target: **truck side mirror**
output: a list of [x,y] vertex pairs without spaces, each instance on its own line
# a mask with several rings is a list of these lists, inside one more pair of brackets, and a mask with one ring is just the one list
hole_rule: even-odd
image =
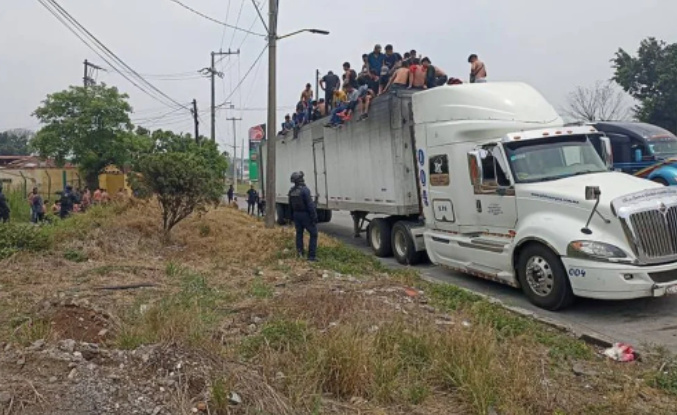
[[480,186],[482,183],[483,174],[482,167],[482,155],[480,150],[476,150],[474,151],[468,152],[467,156],[468,158],[469,171],[471,183],[474,186]]
[[600,190],[599,186],[586,186],[585,189],[585,199],[588,200],[598,200],[601,194],[601,190]]
[[608,168],[611,169],[613,168],[613,155],[611,143],[609,137],[604,136],[600,137],[602,154],[601,155],[603,160]]

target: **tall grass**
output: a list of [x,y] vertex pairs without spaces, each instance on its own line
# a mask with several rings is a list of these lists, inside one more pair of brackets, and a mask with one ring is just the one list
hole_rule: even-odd
[[5,193],[11,212],[11,221],[16,222],[30,222],[31,216],[31,210],[28,201],[27,197],[24,196],[24,192],[20,190],[10,190]]

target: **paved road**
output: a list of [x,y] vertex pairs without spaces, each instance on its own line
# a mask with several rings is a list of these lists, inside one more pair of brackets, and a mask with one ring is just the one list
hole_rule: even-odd
[[[649,299],[613,302],[581,299],[569,309],[555,313],[540,309],[530,304],[519,290],[428,264],[415,267],[423,274],[430,279],[455,285],[497,298],[507,304],[529,310],[539,315],[573,327],[578,332],[596,333],[610,339],[635,345],[656,344],[664,346],[677,353],[677,296]],[[348,213],[334,212],[332,223],[319,225],[320,230],[364,251],[370,253],[365,238],[356,239],[352,237],[352,221]],[[386,264],[393,267],[403,267],[393,259],[380,259]]]

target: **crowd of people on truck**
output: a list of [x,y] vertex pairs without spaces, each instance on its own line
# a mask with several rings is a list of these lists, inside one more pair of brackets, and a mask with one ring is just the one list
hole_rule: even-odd
[[[383,53],[381,46],[377,44],[371,53],[362,55],[362,67],[358,74],[348,61],[343,64],[343,73],[340,77],[331,70],[319,80],[319,86],[324,93],[324,97],[317,99],[311,85],[307,83],[302,92],[294,113],[286,115],[279,134],[284,137],[292,134],[297,139],[300,128],[304,125],[328,116],[331,117],[326,127],[337,127],[357,115],[359,121],[368,118],[371,102],[380,95],[401,90],[424,90],[446,85],[457,85],[464,82],[459,79],[450,77],[439,67],[433,64],[429,57],[424,57],[414,50],[401,54],[394,51],[393,45],[387,45]],[[486,83],[487,73],[485,65],[475,53],[468,57],[470,67],[469,83]]]
[[[127,194],[125,190],[121,188],[116,195],[115,198],[111,198],[106,189],[98,188],[92,193],[88,188],[74,189],[71,185],[67,185],[62,192],[57,192],[57,197],[53,202],[46,200],[40,195],[37,187],[33,188],[27,199],[31,215],[30,219],[32,223],[37,224],[57,218],[65,219],[74,213],[84,212],[93,205],[105,205],[113,201],[123,201],[127,198]],[[3,191],[1,183],[0,186],[0,222],[9,222],[11,213],[9,205]]]

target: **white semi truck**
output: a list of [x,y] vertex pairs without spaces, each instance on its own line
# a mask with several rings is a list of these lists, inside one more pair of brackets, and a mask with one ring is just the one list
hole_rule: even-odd
[[[677,189],[609,170],[610,157],[600,157],[590,142],[590,137],[603,141],[603,155],[610,155],[608,139],[591,127],[566,127],[557,112],[536,90],[522,83],[489,83],[441,87],[416,93],[402,92],[376,98],[367,120],[350,122],[339,128],[325,128],[322,121],[303,127],[297,139],[277,137],[276,208],[279,224],[290,220],[287,193],[291,185],[289,179],[293,171],[303,171],[318,206],[320,223],[330,221],[333,209],[352,212],[357,237],[366,228],[367,240],[377,256],[394,255],[401,264],[417,264],[426,254],[434,264],[520,288],[535,305],[552,310],[564,308],[577,296],[601,299],[629,299],[677,294]],[[261,148],[265,162],[266,145]]]

